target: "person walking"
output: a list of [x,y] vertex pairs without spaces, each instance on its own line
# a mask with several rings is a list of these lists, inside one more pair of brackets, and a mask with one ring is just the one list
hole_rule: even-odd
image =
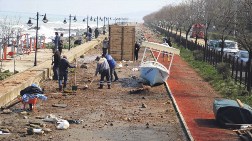
[[95,30],[95,38],[98,38],[99,34],[99,31],[97,27]]
[[58,34],[58,32],[55,32],[54,45],[55,45],[54,48],[53,53],[58,50],[58,49],[60,38]]
[[104,24],[103,29],[103,35],[105,35],[106,31],[106,26]]
[[106,55],[107,54],[107,50],[109,46],[109,41],[107,37],[105,37],[105,39],[103,41],[103,48],[102,46],[103,53],[102,54]]
[[58,49],[61,55],[62,52],[63,46],[63,40],[64,42],[63,37],[63,33],[60,34],[59,45]]
[[104,81],[104,77],[106,77],[107,85],[108,85],[108,89],[111,89],[111,85],[110,74],[110,68],[106,58],[102,57],[100,57],[102,58],[98,57],[95,59],[97,62],[97,66],[95,74],[96,77],[98,73],[101,74],[100,83],[99,81],[100,87],[99,85],[98,89],[103,89]]
[[135,42],[134,55],[135,62],[136,61],[138,61],[138,53],[140,49],[140,44],[137,42]]
[[89,25],[88,28],[88,32],[91,33],[92,36],[92,29]]
[[50,65],[53,65],[53,80],[58,80],[59,76],[59,66],[61,58],[60,53],[59,51],[55,51],[54,55],[52,57],[52,64]]
[[103,54],[103,58],[104,56],[107,60],[110,68],[110,77],[111,79],[109,80],[113,81],[113,74],[115,77],[114,82],[117,81],[118,81],[118,76],[115,70],[116,64],[116,62],[112,56],[108,54],[106,55]]
[[[68,77],[68,68],[75,68],[78,66],[74,65],[70,65],[70,63],[68,61],[66,56],[64,54],[63,57],[60,61],[59,70],[59,82],[58,80],[59,84],[59,91],[62,91],[62,87],[64,91],[65,87],[66,88]],[[64,78],[63,87],[62,86],[62,81]]]

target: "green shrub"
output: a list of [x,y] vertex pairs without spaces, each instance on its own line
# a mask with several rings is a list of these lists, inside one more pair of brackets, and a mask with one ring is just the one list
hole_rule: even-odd
[[230,67],[229,64],[222,62],[218,64],[217,64],[216,68],[218,73],[221,74],[222,74],[224,80],[225,79],[226,79],[230,77],[231,73]]
[[204,53],[202,51],[198,50],[194,50],[193,53],[193,55],[196,61],[197,60],[202,61],[204,58]]

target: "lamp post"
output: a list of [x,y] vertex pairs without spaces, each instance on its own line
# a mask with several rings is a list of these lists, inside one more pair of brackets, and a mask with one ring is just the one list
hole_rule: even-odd
[[103,21],[104,19],[104,25],[105,27],[105,22],[107,19],[108,18],[104,16]]
[[109,25],[109,20],[113,20],[112,19],[110,16],[108,19],[108,27]]
[[46,17],[46,13],[45,15],[39,15],[38,11],[36,17],[37,18],[29,18],[29,21],[28,19],[27,25],[31,27],[33,24],[31,20],[31,19],[35,19],[37,23],[36,24],[36,44],[35,53],[34,66],[37,66],[37,55],[38,41],[38,24],[39,16],[44,16],[43,20],[41,20],[45,23],[49,22],[48,21]]
[[[69,49],[67,50],[70,50],[70,41],[71,43],[70,37],[71,23],[71,18],[74,17],[73,20],[75,23],[77,21],[76,16],[71,16],[71,15],[70,13],[69,20]],[[67,23],[66,19],[62,22],[65,24]]]
[[83,22],[87,21],[87,34],[88,32],[88,23],[89,19],[88,15],[86,19],[85,17],[83,20]]

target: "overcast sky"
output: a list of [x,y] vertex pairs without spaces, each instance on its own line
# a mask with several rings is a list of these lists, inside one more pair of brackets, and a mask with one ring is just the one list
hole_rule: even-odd
[[119,17],[125,17],[129,18],[133,20],[141,20],[143,16],[144,16],[152,12],[157,11],[166,5],[171,4],[175,5],[181,2],[183,0],[0,0],[0,11],[15,12],[21,12],[34,13],[38,12],[43,13],[59,15],[68,15],[70,14],[80,16],[84,16],[88,15],[93,16],[98,16]]

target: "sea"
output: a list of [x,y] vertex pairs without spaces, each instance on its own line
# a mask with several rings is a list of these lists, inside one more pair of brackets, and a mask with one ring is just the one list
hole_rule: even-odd
[[[1,39],[8,37],[14,38],[18,35],[23,35],[28,34],[30,38],[31,37],[35,37],[36,35],[37,13],[28,13],[16,12],[0,11],[0,41],[1,43]],[[51,42],[53,38],[54,40],[55,34],[55,32],[63,33],[64,37],[69,37],[69,23],[70,15],[63,15],[49,14],[45,14],[48,20],[47,24],[42,21],[44,17],[45,13],[39,13],[38,25],[39,29],[38,32],[38,36],[43,36],[45,37],[45,41],[46,43]],[[94,30],[97,26],[97,19],[95,22],[93,19],[98,17],[87,16],[87,15],[80,16],[76,16],[77,21],[75,23],[73,20],[75,15],[71,15],[71,17],[70,36],[74,36],[83,35],[85,31],[86,33],[87,23],[87,17],[89,17],[88,26],[90,26]],[[108,25],[108,21],[103,22],[105,21],[98,20],[98,28]],[[27,24],[30,17],[33,24],[30,28]],[[64,20],[66,20],[66,24],[63,23]],[[90,19],[92,17],[92,22]],[[84,23],[83,19],[85,19]]]

